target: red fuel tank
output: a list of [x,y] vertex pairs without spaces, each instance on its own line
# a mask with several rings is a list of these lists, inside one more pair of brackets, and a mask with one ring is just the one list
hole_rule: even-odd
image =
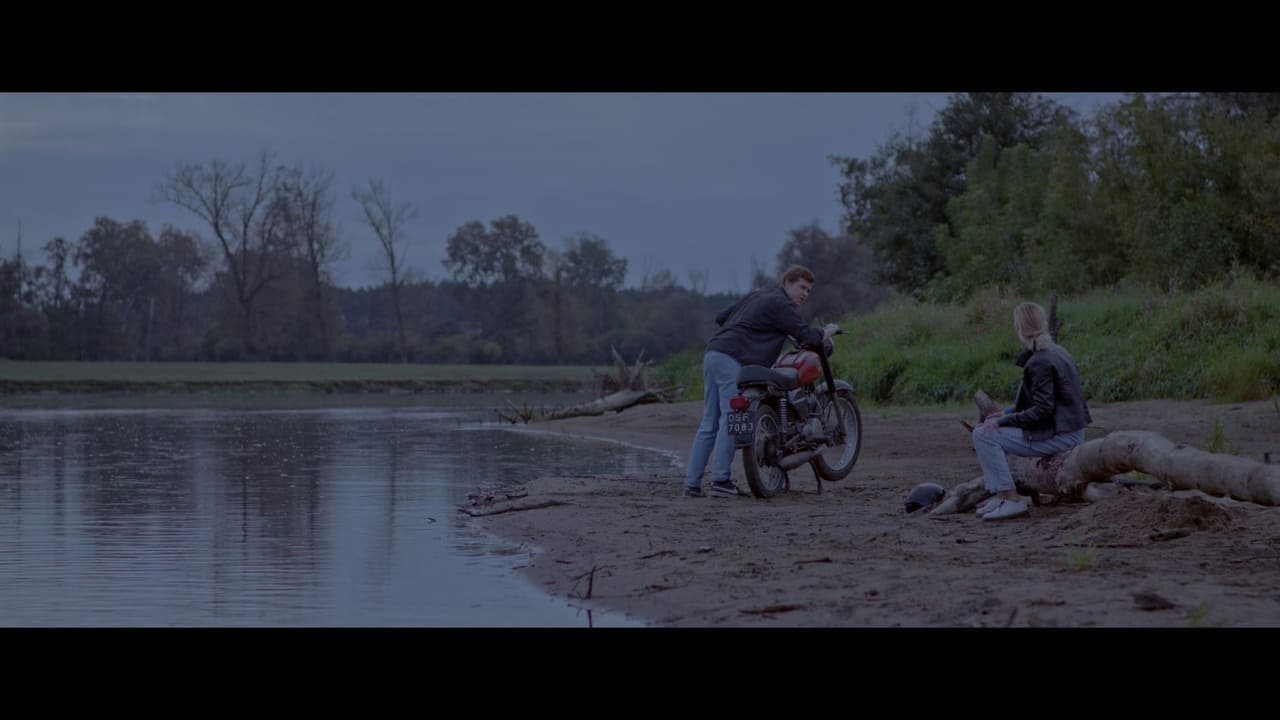
[[821,377],[822,372],[820,359],[816,353],[808,350],[788,352],[780,357],[775,364],[773,368],[794,368],[798,374],[798,381],[800,385],[805,385],[815,381]]

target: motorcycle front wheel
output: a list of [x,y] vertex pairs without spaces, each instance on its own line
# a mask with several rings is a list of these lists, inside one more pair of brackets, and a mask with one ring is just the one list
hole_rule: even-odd
[[743,448],[742,457],[744,472],[748,484],[754,496],[760,498],[771,498],[782,492],[786,484],[786,472],[775,465],[781,440],[777,413],[770,407],[761,404],[757,409],[755,430],[752,444]]
[[[812,462],[814,469],[821,478],[830,481],[838,481],[848,476],[852,470],[860,452],[861,444],[861,431],[860,412],[855,399],[850,393],[842,391],[837,393],[834,402],[828,400],[823,403],[822,420],[827,436],[833,439],[833,444],[824,446],[819,454]],[[835,412],[840,412],[844,421],[844,434],[840,436]]]

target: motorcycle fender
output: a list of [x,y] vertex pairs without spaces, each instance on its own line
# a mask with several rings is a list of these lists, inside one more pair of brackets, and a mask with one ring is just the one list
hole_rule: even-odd
[[[837,394],[843,391],[852,394],[853,390],[851,385],[846,381],[839,379],[835,379],[835,385]],[[816,391],[820,394],[824,392],[826,387],[825,382],[816,385]]]

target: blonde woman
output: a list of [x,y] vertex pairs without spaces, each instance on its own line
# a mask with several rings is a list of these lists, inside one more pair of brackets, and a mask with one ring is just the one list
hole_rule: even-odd
[[973,442],[983,473],[986,489],[994,495],[978,508],[978,515],[985,520],[997,520],[1021,516],[1029,512],[1029,502],[1016,493],[1006,454],[1028,457],[1051,456],[1083,442],[1085,429],[1091,418],[1082,390],[1077,366],[1068,352],[1053,341],[1044,309],[1036,303],[1021,303],[1014,311],[1014,329],[1023,348],[1015,362],[1024,370],[1013,408],[989,416],[972,432]]

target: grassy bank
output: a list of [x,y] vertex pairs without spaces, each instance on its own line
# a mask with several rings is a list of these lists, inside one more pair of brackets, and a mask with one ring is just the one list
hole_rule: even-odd
[[[1115,288],[1078,297],[1060,297],[1059,314],[1064,326],[1059,341],[1074,357],[1081,370],[1085,394],[1093,401],[1108,402],[1163,398],[1232,401],[1263,399],[1280,392],[1280,285],[1245,278],[1187,293],[1159,294],[1139,288]],[[846,334],[839,337],[832,365],[837,375],[853,383],[860,400],[866,403],[912,405],[964,402],[979,388],[1004,401],[1010,401],[1021,371],[1011,363],[1019,348],[1012,327],[1012,310],[1022,299],[990,290],[961,305],[941,305],[900,299],[863,316],[843,321]],[[701,398],[701,350],[672,357],[661,369],[664,375],[690,385],[686,399]],[[1048,298],[1029,298],[1047,306]]]

